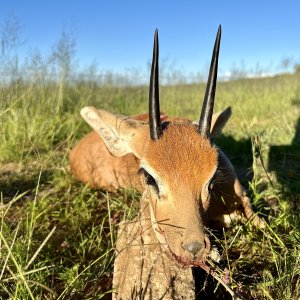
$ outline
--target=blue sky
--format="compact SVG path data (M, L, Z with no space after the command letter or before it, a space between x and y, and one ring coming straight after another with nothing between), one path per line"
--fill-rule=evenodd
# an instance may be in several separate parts
M159 28L160 48L160 58L174 64L176 68L186 73L206 71L208 67L214 40L218 25L221 24L223 30L219 66L221 74L227 74L232 68L243 66L247 69L254 70L257 66L270 72L277 72L281 61L285 57L293 58L295 62L300 62L300 1L218 1L178 1L174 0L130 1L112 0L108 1L76 0L70 1L10 0L0 2L0 24L11 11L16 15L22 25L22 38L27 41L20 50L22 55L28 54L28 50L37 48L44 54L50 53L52 47L58 39L64 27L75 29L77 42L77 59L81 66L88 65L96 61L99 69L121 72L129 68L133 68L146 70L146 66L150 59L152 51L153 35L155 28Z

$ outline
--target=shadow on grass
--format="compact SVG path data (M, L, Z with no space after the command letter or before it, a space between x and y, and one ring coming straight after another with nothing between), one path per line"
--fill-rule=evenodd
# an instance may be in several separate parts
M28 172L25 170L20 171L16 171L12 169L13 170L0 170L0 191L3 195L5 200L10 201L16 194L20 194L28 191L29 194L33 193L36 189L40 174L41 173L37 170L33 172L32 171ZM53 172L49 170L44 170L41 174L40 182L38 183L43 184L49 182L53 179Z
M231 295L227 292L225 290L222 286L216 290L216 282L212 277L207 275L207 273L203 270L199 268L192 268L193 276L195 280L195 288L196 300L206 299L209 300L230 300L232 299Z
M250 138L238 140L235 139L231 136L227 136L223 135L215 141L218 146L226 155L234 166L235 170L240 181L245 188L249 187L248 186L248 182L252 180L253 176L253 172L252 168L253 162L251 139Z
M270 146L269 155L269 159L268 170L275 172L277 180L283 187L288 189L288 191L295 194L300 195L300 119L299 117L296 127L296 132L291 144L292 145L274 145Z

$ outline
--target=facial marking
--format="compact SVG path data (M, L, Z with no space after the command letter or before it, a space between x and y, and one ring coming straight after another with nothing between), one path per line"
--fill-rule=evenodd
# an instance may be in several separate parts
M179 189L188 189L195 194L201 195L204 186L213 176L217 167L217 150L212 146L208 140L203 138L192 126L181 124L173 125L171 124L164 132L163 136L158 140L149 142L142 161L146 168L152 173L156 175L156 179L168 193L168 189L172 193Z
M151 186L151 184L147 183L147 173L154 179L157 186L157 195L161 198L165 198L167 193L163 178L146 162L142 159L140 164L140 168L139 173L142 174L143 174L145 182L148 186ZM144 172L145 170L146 172L146 173Z

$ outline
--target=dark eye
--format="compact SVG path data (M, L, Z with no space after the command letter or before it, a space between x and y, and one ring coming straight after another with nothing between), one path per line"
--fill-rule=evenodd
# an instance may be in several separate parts
M208 191L211 192L212 191L214 186L213 182L210 182L208 186Z
M159 189L156 181L144 168L140 168L138 172L139 175L143 175L145 180L146 184L153 187L156 191L158 195L159 193Z
M217 172L216 172L210 181L208 185L208 189L209 193L211 193L215 185L217 176L218 176Z

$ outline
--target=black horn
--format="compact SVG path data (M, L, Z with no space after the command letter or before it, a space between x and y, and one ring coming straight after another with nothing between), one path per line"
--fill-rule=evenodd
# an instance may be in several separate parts
M150 136L153 141L159 139L162 134L162 129L160 119L159 93L159 62L158 64L159 56L158 31L158 30L156 29L154 37L153 55L150 80L149 95L149 114L150 132Z
M220 46L221 32L221 24L218 29L211 61L210 70L203 103L200 117L198 130L201 135L207 138L211 137L210 136L211 119L212 119L213 110L217 79L218 63L219 50Z

